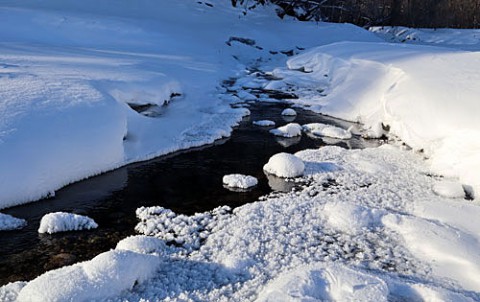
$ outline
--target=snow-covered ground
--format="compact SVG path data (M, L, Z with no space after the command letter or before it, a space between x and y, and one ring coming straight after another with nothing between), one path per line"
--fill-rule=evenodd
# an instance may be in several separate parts
M48 0L50 1L0 1L0 184L0 209L53 195L55 190L72 182L136 161L143 160L178 150L205 144L229 135L234 125L247 113L245 109L234 109L229 106L233 99L218 97L224 91L220 83L230 77L245 74L247 66L259 62L270 64L284 62L287 56L281 53L332 41L341 41L353 32L357 33L357 40L377 40L374 35L352 26L317 25L276 19L272 8L260 9L243 16L243 9L233 9L228 1L216 1L208 4L191 0L169 1L101 2L90 0L81 2ZM281 26L283 30L274 34L270 30Z
M233 210L223 207L190 216L180 215L162 207L138 208L137 232L156 237L130 237L116 248L89 261L46 273L31 282L12 283L0 288L0 301L77 298L122 301L326 301L480 301L480 205L480 120L477 116L480 111L480 49L477 31L435 31L406 29L417 39L397 40L403 33L382 29L374 33L346 24L318 24L276 19L271 8L261 8L243 15L242 10L229 8L230 1L161 1L115 2L46 0L40 1L1 1L0 22L10 26L0 26L0 208L40 198L70 182L135 161L202 144L229 134L233 125L248 111L244 108L231 109L230 104L256 99L269 100L268 93L282 92L294 105L364 124L365 130L352 131L352 135L380 136L384 134L406 143L361 150L347 150L332 146L298 152L286 168L284 159L258 165L272 174L287 169L293 189L287 193L276 192ZM238 78L226 88L220 85L228 77ZM403 42L390 44L379 39L391 35L388 41Z

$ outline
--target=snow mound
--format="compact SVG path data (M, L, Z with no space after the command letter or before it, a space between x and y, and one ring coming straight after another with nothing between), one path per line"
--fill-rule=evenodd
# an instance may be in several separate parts
M342 128L331 125L324 124L320 123L309 123L311 124L306 124L302 126L303 130L316 136L323 136L341 139L350 139L352 136L351 132L347 130L342 129Z
M254 125L264 127L275 126L275 122L270 120L260 120L256 121L253 121L253 123Z
M34 301L70 301L73 299L76 301L90 301L96 299L104 299L118 295L123 291L132 289L136 283L140 283L150 278L157 269L160 263L160 258L157 256L141 254L129 251L112 250L101 254L89 261L80 263L55 270L50 271L36 278L20 290L17 299L18 302Z
M27 223L24 219L20 219L7 214L0 213L0 231L5 230L11 230L23 228Z
M162 256L166 254L167 247L164 241L154 237L141 235L137 235L135 236L131 236L126 238L122 240L117 243L116 250L125 250L143 254L156 254Z
M270 130L271 133L277 136L288 137L302 136L301 135L302 131L302 127L299 124L295 123L290 123L286 125L275 129Z
M304 171L305 166L302 160L294 155L287 153L282 152L274 155L270 158L268 162L264 165L263 170L268 173L281 177L287 177L285 178L293 177L297 177L302 175Z
M227 186L227 187L234 188L247 189L257 185L259 181L255 177L247 175L237 174L228 174L230 175L225 175L223 178L223 184Z
M300 301L379 301L388 301L389 290L386 283L381 279L375 276L358 271L339 264L316 263L311 265L304 265L297 268L292 271L282 274L267 284L256 300L258 302L277 302Z
M38 230L39 233L47 233L52 234L52 233L68 231L93 229L98 227L97 223L92 219L86 216L79 215L70 213L60 212L56 212L54 213L50 213L43 216L40 222L40 226Z
M365 229L375 227L381 225L381 217L383 211L374 209L367 208L362 206L346 202L339 202L327 203L322 211L322 215L324 215L328 225L333 228L346 233L357 233Z
M294 109L288 108L286 109L284 109L281 114L281 115L288 116L296 116L297 114L297 113Z
M463 187L460 183L452 181L440 181L435 183L433 187L433 191L440 196L446 197L449 198L465 198L465 192Z

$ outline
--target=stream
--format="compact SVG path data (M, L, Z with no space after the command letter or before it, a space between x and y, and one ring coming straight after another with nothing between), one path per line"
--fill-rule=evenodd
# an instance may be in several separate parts
M257 200L260 196L273 192L268 180L261 168L273 154L280 152L292 153L309 148L318 148L327 144L332 144L347 148L362 148L379 145L379 141L365 140L356 135L350 140L339 140L312 138L304 134L301 138L284 139L276 137L268 132L273 127L260 127L252 125L252 121L263 119L274 120L278 127L292 121L291 117L281 117L281 111L285 108L289 107L288 103L278 103L253 103L248 105L252 115L245 118L233 132L231 137L218 141L211 145L179 152L147 161L126 166L113 171L72 184L56 192L55 197L7 209L2 212L27 220L28 225L20 230L0 232L0 285L19 280L28 281L48 270L90 259L97 255L114 247L118 241L134 233L134 227L137 222L135 211L140 206L161 206L172 210L177 213L188 214L207 211L222 205L227 205L233 208ZM94 230L58 233L54 234L39 234L37 230L42 216L55 211L71 212L92 217L100 226ZM233 192L223 187L222 176L233 173L240 173L256 176L260 183L248 192ZM294 122L301 124L316 122L326 123L346 128L352 124L295 107L298 114ZM287 182L283 188L276 179L274 190L289 190Z

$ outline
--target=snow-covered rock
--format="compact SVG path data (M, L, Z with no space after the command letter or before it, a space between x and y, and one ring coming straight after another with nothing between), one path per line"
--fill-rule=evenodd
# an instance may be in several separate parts
M257 126L266 127L275 126L275 122L270 120L260 120L256 121L253 121L253 124Z
M254 177L249 175L237 174L228 174L230 175L225 175L223 178L223 184L228 187L231 188L247 189L257 185L258 184L258 180Z
M296 116L297 114L297 113L294 109L288 108L287 108L283 110L281 114L285 116Z
M290 123L286 125L275 129L270 130L271 133L277 136L288 137L302 136L301 135L302 131L302 127L299 124L295 123Z
M270 158L268 162L264 165L263 170L268 173L281 177L287 177L285 178L301 176L304 172L305 166L302 160L294 155L287 153L282 152L274 155Z
M115 296L126 290L131 290L135 284L143 282L152 276L157 269L161 260L158 256L152 255L148 255L122 250L113 250L100 254L91 260L47 272L28 283L20 291L17 298L17 302L44 301L90 301L100 299L104 299Z
M135 236L130 236L118 242L116 246L116 250L125 250L143 254L154 254L162 256L166 255L168 248L163 240L151 236L137 235L133 235Z
M83 230L93 229L98 227L97 223L93 219L89 217L70 213L60 212L56 212L47 214L42 217L38 231L40 233L47 233L52 234L52 233L68 231Z
M302 126L303 130L312 134L316 136L324 136L333 138L344 139L350 139L352 136L351 132L342 128L331 125L320 123L309 123L311 124L306 124Z
M20 219L7 214L0 213L0 231L5 230L11 230L23 228L27 223L24 219Z
M437 194L444 197L451 198L465 198L465 191L463 187L460 183L452 181L439 181L435 183L433 187L433 191Z

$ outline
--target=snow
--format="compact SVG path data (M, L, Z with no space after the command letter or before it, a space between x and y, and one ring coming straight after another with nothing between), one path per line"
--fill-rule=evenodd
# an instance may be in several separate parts
M168 254L168 248L165 243L165 242L159 239L153 237L141 235L136 235L134 236L130 236L124 239L117 243L116 250L123 250L130 251L142 254L154 254L164 256Z
M47 214L42 217L38 231L40 233L46 233L51 234L59 232L71 231L80 230L86 230L93 229L98 227L97 223L90 217L69 213L60 212L56 212Z
M288 109L284 109L281 114L285 116L296 116L297 114L295 110L290 108L286 108Z
M444 28L430 29L424 28L418 29L399 26L394 27L384 26L382 27L371 27L369 30L385 40L390 42L414 44L427 45L434 45L459 49L470 50L478 50L480 47L480 29L456 29Z
M257 185L258 184L258 180L254 177L249 175L237 174L231 174L223 176L223 184L228 187L230 188L234 188L247 189Z
M9 1L0 4L0 112L0 184L0 209L53 196L57 190L71 183L133 162L145 160L179 150L204 145L230 135L232 129L248 111L229 107L234 95L250 101L254 96L241 87L261 87L262 83L253 81L237 82L229 93L220 85L225 79L243 77L252 63L260 59L274 67L285 62L287 57L279 52L342 40L355 33L355 40L378 40L375 35L351 25L331 25L303 24L293 20L279 20L271 7L261 7L244 15L242 8L232 8L229 1L212 1L213 7L194 1L141 0L135 4L104 2L89 0L80 3L51 0L41 1L26 0L21 2ZM131 109L140 105L150 106L141 113ZM282 31L273 33L271 29L281 27ZM240 42L253 40L253 46Z
M433 187L433 191L438 195L450 198L465 198L465 192L463 187L460 183L451 181L440 181L436 183L435 183Z
M316 264L301 266L294 270L278 277L267 285L265 289L256 300L257 302L310 301L388 301L388 288L386 283L380 278L353 270L339 264Z
M379 137L385 133L383 128L387 129L389 136L397 137L413 149L423 151L428 158L434 172L450 178L458 178L461 183L472 187L474 192L480 190L480 174L474 172L480 170L480 122L475 113L480 111L478 99L480 92L479 80L480 53L441 47L426 46L422 45L354 42L346 41L313 48L289 59L286 68L277 68L272 73L300 98L290 100L298 106L306 106L312 110L347 120L362 123L367 130L365 137ZM317 92L321 86L322 93Z
M480 298L478 280L478 226L474 217L480 213L480 207L465 200L453 200L439 196L427 188L435 183L436 179L428 175L428 165L417 153L386 145L381 147L362 150L347 150L336 147L323 147L317 150L305 150L295 154L305 162L305 174L296 185L300 188L283 194L273 193L256 202L216 215L210 212L200 213L190 216L178 215L160 208L144 208L136 214L142 217L137 230L161 238L171 235L183 238L174 245L174 255L184 261L166 262L160 273L142 286L119 297L115 301L136 300L268 301L325 299L339 301L408 300L476 301ZM201 235L203 239L194 246L189 243ZM190 280L180 286L178 280ZM469 213L464 218L462 212Z
M24 219L20 219L7 214L0 213L0 231L11 230L23 228L27 223Z
M305 166L302 160L296 156L291 154L282 152L274 155L270 158L268 162L264 165L263 170L268 173L276 176L289 178L290 177L294 177L301 176L304 172Z
M50 271L38 277L27 284L20 290L16 301L65 301L73 299L77 301L91 301L95 299L103 299L115 296L121 294L123 291L131 289L136 283L140 283L152 276L157 269L160 263L159 256L142 254L129 251L119 250L113 250L101 254L92 259L92 260Z
M302 131L302 127L299 124L295 123L290 123L275 129L270 130L270 133L274 134L274 135L283 137L290 138L298 136L301 136Z
M314 135L315 136L324 136L333 138L344 139L350 139L353 135L347 130L331 125L324 124L320 123L311 123L302 126L303 130Z
M0 288L0 301L60 300L169 301L256 301L301 300L480 301L480 227L477 222L480 215L480 125L478 96L480 92L480 46L478 30L374 28L369 32L349 24L307 23L274 18L274 8L267 6L243 14L243 8L231 9L229 1L137 1L135 5L124 2L30 0L3 2L0 11L0 59L0 209L54 195L56 190L70 183L134 162L208 143L231 134L232 129L248 112L246 101L279 101L269 96L268 90L298 96L287 100L289 104L362 124L352 133L369 138L389 136L391 145L362 150L347 150L330 146L288 154L274 154L264 167L269 183L276 191L235 209L224 207L188 216L159 206L138 208L136 231L144 235L128 237L118 243L117 248L88 261L45 273L32 281L11 283ZM292 123L271 131L285 148L299 141L303 127ZM94 225L86 218L78 219L64 212L61 221L39 227L47 232ZM309 126L310 134L347 139L350 131L322 125ZM13 219L1 214L0 223L12 225ZM296 179L286 181L269 174Z
M270 120L257 120L259 121L254 121L252 122L253 124L258 126L265 127L275 126L275 122Z

